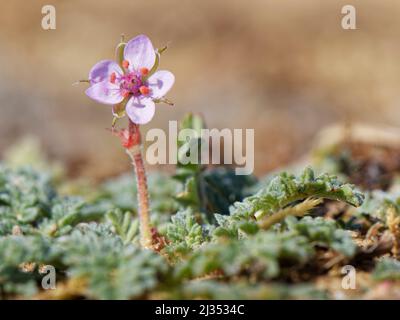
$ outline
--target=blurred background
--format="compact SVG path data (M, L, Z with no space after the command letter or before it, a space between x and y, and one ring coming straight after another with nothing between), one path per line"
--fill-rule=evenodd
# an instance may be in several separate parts
M178 120L188 111L203 113L209 128L255 128L255 173L261 174L299 158L308 151L317 132L330 123L360 121L374 124L400 126L400 67L399 63L400 41L400 2L395 0L324 1L316 0L232 0L216 1L148 0L144 1L120 0L73 0L29 1L15 0L1 3L0 18L0 153L26 135L38 136L48 155L65 163L71 176L103 178L129 169L129 163L118 140L104 129L111 126L111 107L97 104L84 95L87 84L71 85L77 80L87 78L89 70L98 60L114 58L114 48L123 32L128 39L143 33L151 38L155 47L170 46L162 58L160 67L174 72L177 81L168 96L176 106L158 105L154 120L144 127L144 131L152 127L167 128L168 120ZM55 5L57 12L57 29L44 31L41 27L41 7L47 4ZM355 5L357 12L357 30L343 30L341 26L341 7L347 4Z

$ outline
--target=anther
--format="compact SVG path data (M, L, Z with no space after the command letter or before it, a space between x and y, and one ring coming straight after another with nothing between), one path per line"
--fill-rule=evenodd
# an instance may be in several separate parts
M123 68L126 69L129 67L129 61L125 60L123 60L122 63Z
M144 95L148 95L150 91L150 90L149 88L145 86L141 86L139 89L140 93Z
M110 75L110 82L114 84L116 80L116 73L114 72L113 71Z
M139 70L142 76L143 75L144 76L148 74L149 73L149 69L144 67L142 68L139 69Z

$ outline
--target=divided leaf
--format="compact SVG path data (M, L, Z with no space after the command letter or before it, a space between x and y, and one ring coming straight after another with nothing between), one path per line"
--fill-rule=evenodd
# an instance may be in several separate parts
M343 184L334 176L325 174L315 177L312 168L306 168L302 174L298 177L284 172L272 179L269 185L252 196L246 198L241 202L236 202L231 208L229 217L216 230L216 234L229 234L235 237L239 236L240 225L245 221L252 224L257 224L256 218L258 221L264 216L270 216L282 209L288 206L308 198L322 198L342 201L354 206L360 206L363 202L364 197L362 193L358 192L352 184ZM222 228L226 230L219 230Z

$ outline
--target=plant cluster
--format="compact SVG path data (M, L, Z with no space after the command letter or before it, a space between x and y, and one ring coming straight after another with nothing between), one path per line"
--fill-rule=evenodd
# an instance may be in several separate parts
M382 281L398 281L400 273L395 249L398 238L399 202L394 192L363 192L329 174L316 175L309 166L299 176L284 172L276 175L266 184L257 182L254 177L232 183L232 179L236 179L229 168L186 167L178 165L175 177L153 172L148 177L152 213L151 220L164 244L155 251L140 246L138 211L134 182L129 174L109 180L92 189L85 187L81 196L67 194L72 188L75 195L80 187L70 188L73 182L63 183L47 165L38 170L24 165L11 169L12 163L4 163L0 168L0 295L6 299L19 297L54 299L90 298L99 299L209 298L218 299L332 298L334 294L330 288L318 286L318 277L327 277L348 263L370 274L371 286ZM56 290L44 290L41 285L46 264L55 267L57 284ZM223 191L221 198L212 197L219 188ZM332 204L338 207L332 215ZM196 201L183 201L185 197ZM191 115L191 119L202 120Z

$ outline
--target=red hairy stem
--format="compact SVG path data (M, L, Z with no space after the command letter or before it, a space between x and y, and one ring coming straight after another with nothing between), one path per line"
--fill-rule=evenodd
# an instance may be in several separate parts
M142 156L141 147L141 140L140 136L139 125L135 124L129 119L129 137L131 140L131 144L129 148L126 148L126 152L130 157L135 170L137 186L138 200L138 211L140 226L140 242L143 247L148 248L152 248L152 234L150 224L150 218L149 201L146 174Z

